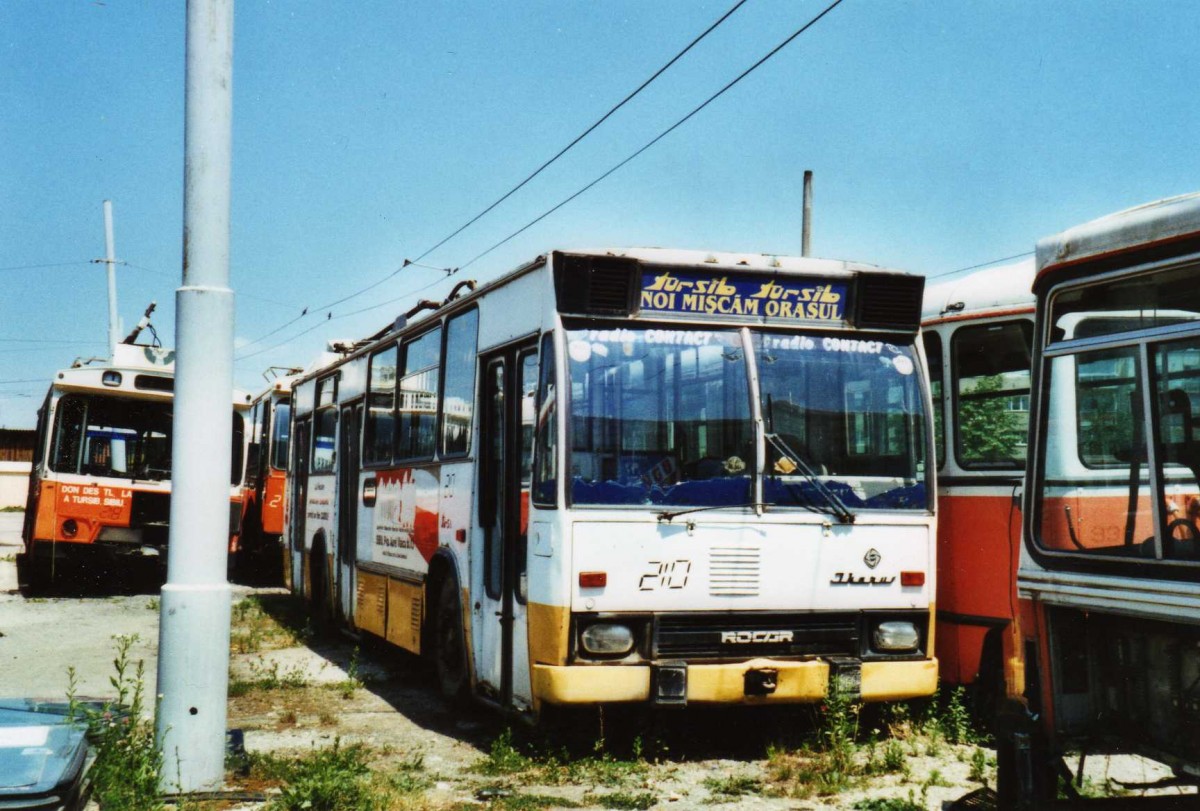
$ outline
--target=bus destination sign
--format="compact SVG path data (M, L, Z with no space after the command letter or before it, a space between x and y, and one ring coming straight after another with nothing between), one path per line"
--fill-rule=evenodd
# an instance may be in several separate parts
M845 281L834 282L811 278L789 279L773 275L754 275L708 274L701 272L677 270L643 271L640 304L642 312L763 317L800 321L839 322L845 320L849 283Z

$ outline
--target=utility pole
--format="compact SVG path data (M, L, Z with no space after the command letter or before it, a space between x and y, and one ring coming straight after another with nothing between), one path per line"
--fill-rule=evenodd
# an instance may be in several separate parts
M172 453L173 463L167 581L161 592L158 688L157 742L162 754L161 788L168 792L187 793L217 788L223 783L231 603L231 590L226 580L231 444L234 294L229 285L233 0L188 0L186 18L185 182L182 285L176 292L176 363Z
M115 266L115 250L111 200L103 200L103 206L105 229L106 251L107 280L108 292L110 362L115 362L116 347L119 341L119 331Z
M803 178L803 199L801 256L806 257L810 256L812 209L812 184L813 174L812 170L805 170Z

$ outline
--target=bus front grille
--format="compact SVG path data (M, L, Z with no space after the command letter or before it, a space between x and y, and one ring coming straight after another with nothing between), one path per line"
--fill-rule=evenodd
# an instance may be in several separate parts
M806 613L722 612L655 616L652 640L652 654L654 659L742 659L764 656L787 657L825 655L859 655L860 622L858 613L811 612Z

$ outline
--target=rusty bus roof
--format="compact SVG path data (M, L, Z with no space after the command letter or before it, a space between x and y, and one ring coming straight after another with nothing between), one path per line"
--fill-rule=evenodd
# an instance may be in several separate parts
M1155 201L1117 212L1071 228L1038 242L1036 253L1038 284L1048 274L1067 266L1118 254L1133 249L1143 249L1200 235L1200 192Z

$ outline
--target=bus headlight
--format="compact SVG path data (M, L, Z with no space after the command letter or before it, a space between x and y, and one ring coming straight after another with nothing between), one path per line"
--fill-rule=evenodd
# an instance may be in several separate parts
M917 649L920 639L918 631L913 622L903 621L886 621L878 624L875 628L872 635L873 647L877 650L883 651L900 652L913 651Z
M628 626L610 623L595 623L585 628L580 636L583 649L588 653L595 655L604 655L608 656L625 654L632 650L634 643L634 636L632 631Z
M69 538L74 538L77 534L78 530L78 526L75 519L66 519L61 526L61 530L64 537Z

